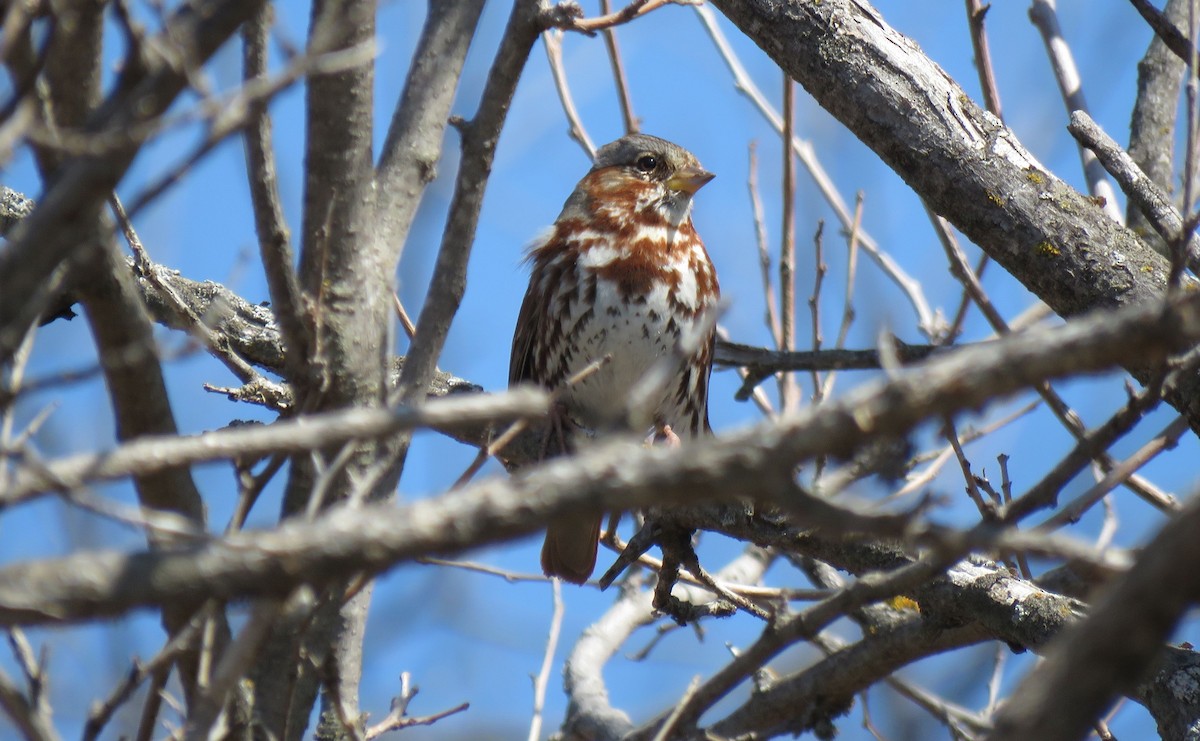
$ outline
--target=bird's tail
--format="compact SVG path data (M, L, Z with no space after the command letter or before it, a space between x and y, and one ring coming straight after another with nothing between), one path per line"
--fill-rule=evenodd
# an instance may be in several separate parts
M541 554L542 569L547 576L556 576L574 584L582 584L588 580L595 567L602 517L590 515L568 515L551 523L548 527Z

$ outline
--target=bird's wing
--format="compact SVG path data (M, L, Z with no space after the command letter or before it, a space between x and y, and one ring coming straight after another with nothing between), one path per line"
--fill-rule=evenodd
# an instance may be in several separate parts
M541 318L544 312L540 305L537 287L531 283L525 294L514 332L510 359L509 382L510 387L529 381L541 384L542 380L534 376L533 350L534 338L539 335Z
M538 337L542 331L541 323L545 314L545 308L541 303L540 287L535 282L538 271L536 265L538 252L545 249L555 234L554 226L548 228L538 235L528 247L526 261L534 266L533 273L525 294L514 331L510 358L509 385L511 387L523 382L531 381L540 385L545 385L546 379L535 377L533 358L534 338Z

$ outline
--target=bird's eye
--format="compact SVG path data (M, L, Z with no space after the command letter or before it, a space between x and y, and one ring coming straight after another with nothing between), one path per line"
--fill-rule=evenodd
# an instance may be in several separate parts
M642 172L651 172L656 169L658 162L657 158L655 156L647 154L648 155L642 155L636 162L636 167Z

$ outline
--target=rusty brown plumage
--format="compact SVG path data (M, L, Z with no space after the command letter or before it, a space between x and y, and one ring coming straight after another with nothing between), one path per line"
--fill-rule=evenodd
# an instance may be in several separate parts
M530 382L552 390L595 361L608 356L609 361L599 370L566 389L562 397L568 414L581 426L597 431L627 425L668 426L683 439L708 433L707 398L714 334L704 315L715 308L720 294L715 269L691 221L692 195L712 178L689 152L664 140L640 134L627 136L599 149L593 169L577 184L547 238L530 251L531 277L514 332L509 379L511 385ZM577 583L586 582L594 568L601 520L595 516L572 515L550 524L541 556L544 573ZM637 408L630 408L629 393L651 368L661 362L673 362L669 382ZM695 352L683 359L676 350L682 336L708 326Z

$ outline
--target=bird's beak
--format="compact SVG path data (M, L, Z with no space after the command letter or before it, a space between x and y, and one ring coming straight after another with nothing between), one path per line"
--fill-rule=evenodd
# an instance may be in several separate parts
M670 190L683 192L692 195L716 176L714 174L699 167L685 167L673 174L665 183Z

